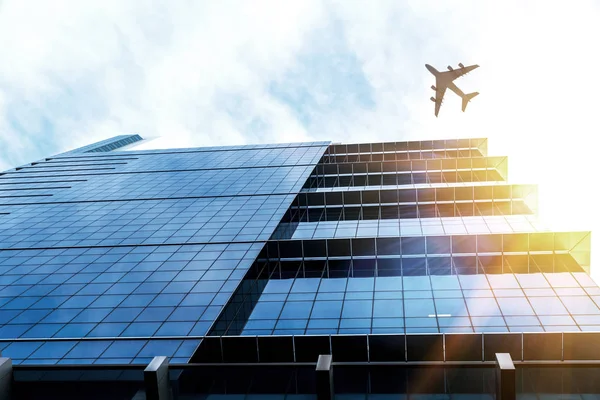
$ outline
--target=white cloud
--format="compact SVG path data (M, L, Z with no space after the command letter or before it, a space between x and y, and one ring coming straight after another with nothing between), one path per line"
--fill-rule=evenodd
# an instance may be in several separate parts
M275 140L279 131L286 140L308 137L290 112L266 93L265 85L295 61L295 55L312 25L321 24L322 10L318 2L308 1L286 4L276 1L233 2L142 2L118 1L66 1L48 2L14 1L3 3L0 9L0 43L4 58L12 61L0 64L0 94L10 101L0 108L0 119L4 128L0 137L0 145L11 150L3 152L6 164L20 164L50 153L78 146L113 135L130 132L168 137L176 145L196 145L245 141L239 118L233 118L215 105L214 96L218 91L249 98L248 117L263 119L268 124L263 140ZM33 143L43 135L53 135L42 149ZM14 115L28 124L18 129L12 126ZM44 117L52 122L54 134L43 129Z
M600 35L600 5L594 0L584 0L568 4L535 0L494 2L421 0L363 2L306 0L298 1L141 2L132 0L94 1L41 1L11 0L0 3L0 45L3 61L0 65L0 170L118 134L134 132L146 136L163 136L150 145L180 147L219 144L304 140L365 141L489 136L491 153L510 155L510 176L516 180L542 183L540 203L546 215L563 215L563 221L600 229L594 210L595 188L590 183L595 166L599 80L594 77L600 61L596 40ZM458 98L449 93L437 120L430 101L432 78L423 67L426 62L441 68L459 63L478 63L482 67L460 81L460 88L482 92L463 115ZM367 106L354 98L359 82L349 79L347 88L335 87L336 77L354 68L363 73L373 105ZM292 95L310 94L311 105L287 102L271 91L273 82L283 84ZM356 65L330 64L310 66L311 57L334 57L346 51ZM302 111L311 120L308 125L299 116Z

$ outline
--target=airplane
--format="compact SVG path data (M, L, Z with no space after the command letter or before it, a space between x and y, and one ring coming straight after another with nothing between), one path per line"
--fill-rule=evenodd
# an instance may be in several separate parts
M432 85L431 88L436 91L436 96L429 99L435 103L435 116L437 117L441 106L446 89L449 89L462 98L462 111L464 112L469 101L480 93L476 92L465 94L453 83L454 80L462 76L479 67L479 65L473 65L465 67L462 63L458 63L459 69L454 69L450 66L447 67L449 71L445 72L438 71L429 64L425 64L426 68L436 77L436 86Z

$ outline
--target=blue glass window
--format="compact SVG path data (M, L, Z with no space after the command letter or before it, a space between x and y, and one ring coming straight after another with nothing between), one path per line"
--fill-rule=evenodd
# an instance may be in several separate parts
M137 355L139 357L153 357L162 355L171 356L175 354L177 350L181 345L182 341L180 340L150 340Z
M150 305L153 306L177 306L181 302L185 295L183 294L178 294L174 293L166 294L165 293L157 295Z
M168 321L197 321L206 309L206 307L177 307L173 313L169 316Z
M334 278L330 279L323 279L319 287L319 292L323 292L323 294L327 293L338 292L343 292L346 290L347 280L346 278Z
M404 300L405 312L405 317L427 317L430 315L435 316L436 313L433 301L432 299L422 299L418 300ZM407 324L408 327L408 321Z
M122 294L120 295L107 295L101 296L90 305L90 307L98 308L111 307L115 307L119 305L126 297L126 295Z
M214 293L193 293L187 295L180 303L181 306L205 306L210 304L213 299L215 295Z
M464 300L461 298L459 299L436 299L435 302L436 310L438 315L446 315L454 317L459 316L468 316L467 308Z
M174 354L175 357L184 357L189 358L194 352L200 343L200 341L196 340L184 340L180 346ZM143 351L147 350L144 347ZM149 344L153 342L154 341L150 341ZM187 361L182 361L185 362Z
M37 349L44 343L42 342L13 342L6 347L2 352L4 357L9 357L15 359L24 359L28 357Z
M467 298L466 301L469 312L471 316L501 316L500 309L499 309L495 299L491 298Z
M104 359L110 357L114 358L135 357L146 343L146 341L140 340L117 340L112 343L105 351L103 354Z
M165 321L174 310L174 307L147 307L134 321L143 322L160 322Z
M403 328L404 326L404 319L402 318L374 318L372 324L373 328ZM395 333L401 332L399 331L395 331ZM388 332L391 333L393 332Z
M372 316L373 306L373 301L359 300L349 300L344 302L344 305L342 314L342 318L369 318Z
M158 336L186 336L194 326L194 322L165 322L154 335Z
M101 356L101 355L112 343L112 341L87 341L85 342L80 342L73 347L65 356L67 358L72 358L93 359Z
M348 281L346 290L348 291L346 292L367 291L372 292L374 288L374 282L375 282L374 278L349 278Z
M25 325L7 325L0 328L0 338L7 339L12 339L20 337L24 333L31 328L31 324Z
M62 324L36 324L38 325L33 325L33 327L25 332L21 337L28 338L49 338L55 335L55 333L59 331L63 326Z
M49 310L34 310L30 309L24 311L19 315L13 319L12 318L11 324L21 324L32 323L30 324L36 323L40 321L48 314L49 314Z
M402 317L404 313L403 311L404 305L402 300L375 300L374 304L373 313L373 317L377 318L381 317L390 318L398 317Z
M313 304L312 302L287 302L284 307L282 312L279 318L286 319L299 319L308 318L310 314Z
M76 344L76 342L68 341L53 341L51 342L47 342L38 348L34 353L29 356L32 358L61 358L65 356Z
M103 309L97 308L99 309L86 309L82 311L71 321L74 322L100 322L113 310L108 308L101 308Z
M469 327L471 326L471 322L470 318L466 317L440 317L438 313L438 323L440 327Z
M143 310L143 308L135 308L116 308L103 320L106 322L130 322L134 320Z
M73 318L81 312L81 309L56 309L46 316L42 321L48 323L66 323L70 322Z
M147 337L151 336L158 330L162 323L160 322L133 322L122 332L121 337Z
M504 327L506 324L504 318L500 317L473 317L475 316L471 317L471 318L473 325L478 326Z
M307 292L312 293L316 293L321 281L322 280L313 278L308 279L296 279L294 284L291 289L291 293L303 293Z
M447 275L449 276L441 275L430 275L432 289L436 292L441 291L451 290L455 290L460 289L460 286L457 275Z
M351 319L341 319L340 322L340 330L343 329L351 329L358 328L356 329L365 328L371 328L371 319L364 319L355 318Z
M337 329L339 325L340 321L339 319L310 319L309 321L308 328L311 329Z
M407 332L411 332L416 333L414 332L429 333L438 332L437 326L437 319L434 317L428 317L426 318L405 318L405 323L407 330ZM434 328L431 330L427 330L425 329L420 331L418 330L410 330L407 328Z
M54 335L54 337L61 338L80 338L84 337L92 330L93 330L96 325L95 323L72 323L64 325L60 325L61 329Z
M191 336L203 336L207 334L209 329L212 324L211 322L205 322L201 321L196 323L189 334Z
M277 322L276 327L278 329L299 329L303 330L306 328L308 321L307 319L296 319L286 320L282 319Z
M277 320L273 319L263 319L259 320L250 320L246 323L245 328L246 331L251 330L270 330L274 328L276 323L277 323Z
M407 291L419 290L423 290L430 291L431 289L431 284L429 276L404 276L403 279L404 290Z
M489 289L489 284L487 279L485 275L459 275L459 279L462 289Z
M63 303L60 307L63 308L84 308L88 306L98 298L97 296L73 296L68 300Z
M342 301L317 301L314 305L311 315L311 319L318 318L340 318L342 309Z
M150 304L153 299L155 298L155 294L137 295L132 294L123 300L123 301L120 305L123 307L144 307Z
M116 337L120 335L127 326L127 323L100 323L86 336L93 337Z
M277 319L283 307L284 303L282 302L259 302L255 307L249 319Z

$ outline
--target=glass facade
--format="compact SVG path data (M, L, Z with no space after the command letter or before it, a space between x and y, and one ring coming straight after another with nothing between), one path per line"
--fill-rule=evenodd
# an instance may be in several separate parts
M442 275L364 278L305 278L269 280L242 333L246 335L261 335L282 334L287 335L381 333L429 333L506 332L511 331L524 332L600 330L600 289L585 273L507 274Z
M301 399L316 398L312 365L319 354L332 354L334 362L359 363L385 362L394 364L402 385L383 384L382 373L367 367L346 371L341 364L336 373L340 399L381 399L411 392L434 396L460 394L492 399L493 374L477 367L462 375L443 365L437 372L444 383L437 389L415 389L412 367L398 363L425 362L491 362L495 352L509 352L517 362L598 360L600 344L600 289L590 277L590 232L553 232L536 219L537 186L507 183L507 157L488 157L486 139L473 139L360 144L300 143L135 151L114 151L142 139L137 135L120 136L0 173L0 350L17 368L48 368L37 380L53 383L52 368L68 367L71 372L104 366L119 371L107 381L137 381L119 367L143 368L156 356L167 356L189 391L208 399L278 398ZM242 372L212 367L243 363L260 364L273 362L286 363L282 370ZM534 374L522 370L520 387L523 397L540 391ZM560 393L596 393L600 389L564 387ZM465 380L481 382L475 392L456 383ZM201 379L189 371L207 366ZM138 390L135 384L120 391Z
M0 174L0 349L15 364L41 364L148 363L155 355L168 355L173 362L187 362L256 258L327 148L327 143L318 143L134 152L106 152L131 143L135 138L127 137L114 138Z
M537 193L535 185L511 185L503 179L507 174L506 157L487 157L485 140L471 139L450 143L458 149L435 150L439 142L416 142L407 144L332 145L328 150L292 204L268 245L246 276L246 284L221 318L213 333L221 335L293 335L544 332L600 331L600 287L588 276L590 232L552 232L536 219Z

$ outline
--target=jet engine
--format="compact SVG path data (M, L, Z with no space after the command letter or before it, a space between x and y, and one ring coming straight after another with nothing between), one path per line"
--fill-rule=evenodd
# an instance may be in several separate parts
M436 90L436 88L433 84L431 87L432 90Z
M464 65L462 63L458 63L458 64L460 68L464 68Z
M447 67L449 71L453 71L453 68L450 66Z
M437 100L433 97L432 97L429 99L433 102L434 102Z

